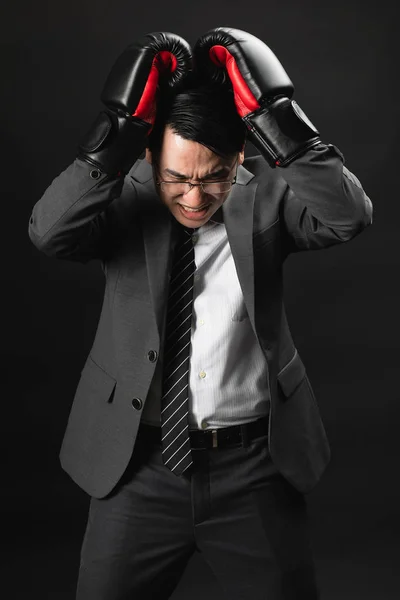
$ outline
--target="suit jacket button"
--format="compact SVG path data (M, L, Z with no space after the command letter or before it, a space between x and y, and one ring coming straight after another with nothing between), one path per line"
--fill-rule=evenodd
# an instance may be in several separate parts
M132 401L132 405L136 410L140 410L142 408L143 404L142 400L139 398L134 398Z
M150 350L148 353L148 358L150 362L156 362L157 358L157 352L153 350Z
M90 177L93 179L99 179L101 176L101 172L97 169L92 169L90 172Z

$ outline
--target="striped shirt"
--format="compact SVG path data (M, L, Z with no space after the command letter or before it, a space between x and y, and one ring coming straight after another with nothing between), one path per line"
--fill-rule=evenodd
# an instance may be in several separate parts
M266 415L269 409L269 398L266 361L250 323L239 282L225 227L222 221L222 212L220 209L205 225L201 226L193 237L196 268L194 281L189 384L189 429L213 429L250 422ZM162 357L161 353L142 415L142 421L152 425L160 426L160 404L162 376Z

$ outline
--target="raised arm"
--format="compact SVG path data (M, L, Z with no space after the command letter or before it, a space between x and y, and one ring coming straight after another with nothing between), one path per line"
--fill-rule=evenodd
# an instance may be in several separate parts
M144 39L129 46L117 59L107 79L101 97L106 108L100 113L79 146L77 159L54 180L34 207L29 223L29 237L38 249L51 256L86 262L92 258L102 258L108 249L120 220L119 209L135 199L125 177L145 147L148 135L154 123L157 93L180 86L191 69L191 50L187 42L176 34L159 32L146 35Z

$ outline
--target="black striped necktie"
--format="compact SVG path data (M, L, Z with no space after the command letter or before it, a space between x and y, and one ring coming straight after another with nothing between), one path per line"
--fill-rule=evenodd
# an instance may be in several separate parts
M180 236L174 251L172 266L165 330L163 383L161 406L161 429L163 462L174 474L181 475L193 463L190 445L188 415L189 405L188 401L192 306L193 302L193 279L195 268L194 252L192 234L198 230L180 226Z

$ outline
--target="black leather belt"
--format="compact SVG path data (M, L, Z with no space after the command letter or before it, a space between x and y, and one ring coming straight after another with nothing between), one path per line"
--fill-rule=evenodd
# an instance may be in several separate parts
M269 416L267 416L256 420L246 424L238 425L215 429L203 430L189 430L191 448L220 448L238 445L247 446L254 439L268 434L268 428ZM161 444L161 427L141 423L138 432L138 437L144 443Z

